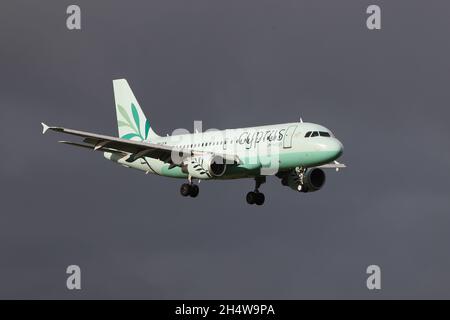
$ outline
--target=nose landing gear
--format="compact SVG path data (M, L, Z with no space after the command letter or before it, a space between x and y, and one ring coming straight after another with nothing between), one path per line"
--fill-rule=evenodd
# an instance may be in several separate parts
M265 176L263 176L255 178L255 190L248 193L247 192L246 200L248 204L252 204L261 205L265 202L265 197L263 193L259 192L259 188L262 184L266 182L266 180Z

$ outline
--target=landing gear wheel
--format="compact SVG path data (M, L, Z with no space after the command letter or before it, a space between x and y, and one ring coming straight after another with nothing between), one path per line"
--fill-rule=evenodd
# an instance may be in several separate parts
M246 200L248 204L252 204L261 205L264 203L265 199L265 197L263 193L257 192L252 192L254 191L247 193Z
M198 196L199 192L199 187L196 185L191 185L190 196L194 198Z
M263 204L265 200L265 197L263 193L258 193L260 192L256 193L256 202L255 200L256 205L260 205L259 206Z
M255 187L254 191L248 192L246 198L247 203L250 204L262 205L265 201L265 197L263 193L259 192L259 188L262 184L266 182L266 177L264 176L259 176L255 178Z
M248 204L255 204L256 202L256 200L257 196L255 192L248 192L246 196L246 200Z
M191 185L186 183L181 185L180 192L182 196L187 197L189 194L190 196L191 190Z
M194 198L198 196L199 192L199 188L197 185L185 183L186 184L182 184L180 190L181 195L185 197L190 196Z

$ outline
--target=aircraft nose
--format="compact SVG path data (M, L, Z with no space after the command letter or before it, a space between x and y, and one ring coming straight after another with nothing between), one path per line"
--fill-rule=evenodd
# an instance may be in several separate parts
M326 152L330 157L331 158L336 159L342 155L343 151L343 146L341 142L338 139L334 138L327 138L326 140L321 143L317 145L319 149L320 150Z
M340 157L342 155L343 151L343 146L341 142L337 139L333 138L335 139L330 140L328 144L327 148L330 152L334 153L336 158Z
M338 139L334 138L325 138L320 141L320 143L315 144L316 150L319 151L325 152L327 156L327 161L335 160L341 156L344 150L344 146L342 144Z

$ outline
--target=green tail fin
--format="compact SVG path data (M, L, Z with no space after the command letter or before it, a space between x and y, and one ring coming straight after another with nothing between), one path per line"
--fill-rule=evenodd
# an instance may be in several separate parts
M113 84L118 128L119 137L124 139L142 141L150 141L159 137L152 129L149 121L143 112L130 87L126 79L113 80Z

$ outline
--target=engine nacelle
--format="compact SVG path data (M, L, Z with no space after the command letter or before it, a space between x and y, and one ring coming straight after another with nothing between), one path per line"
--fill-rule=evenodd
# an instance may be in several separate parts
M220 156L214 155L216 156L211 156L203 159L203 166L207 168L209 173L213 176L215 177L219 177L223 175L226 171L227 167L227 165L224 159Z
M289 173L287 177L286 184L291 188L299 192L310 192L317 191L321 189L325 183L326 177L324 171L318 168L312 168L305 171L303 178L303 183L302 185L298 174L293 170Z
M222 176L226 171L227 167L226 160L220 156L214 155L203 156L193 157L186 158L182 166L182 171L191 175L191 177L201 179L208 179Z

